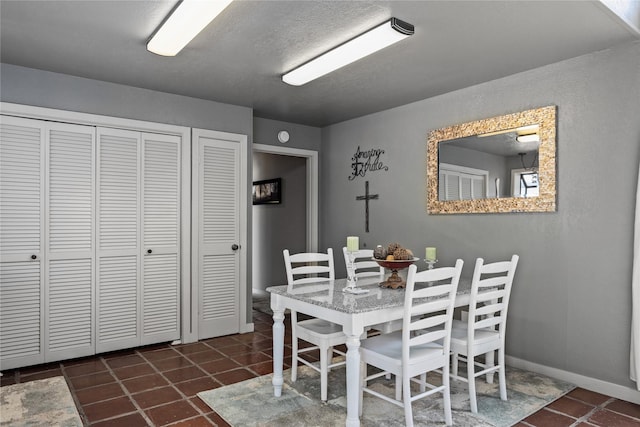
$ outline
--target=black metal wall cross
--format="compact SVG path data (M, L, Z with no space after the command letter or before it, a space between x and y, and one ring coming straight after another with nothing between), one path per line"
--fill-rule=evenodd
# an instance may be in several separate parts
M376 200L380 197L378 194L372 195L369 194L369 181L365 181L365 195L356 197L356 200L365 200L365 231L369 233L369 200Z

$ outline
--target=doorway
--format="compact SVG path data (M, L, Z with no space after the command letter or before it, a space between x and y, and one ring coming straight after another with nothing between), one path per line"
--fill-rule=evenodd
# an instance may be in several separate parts
M318 153L315 151L258 144L253 144L253 181L276 178L282 178L282 200L280 205L253 205L252 226L252 288L254 295L265 295L266 287L287 282L282 259L282 250L286 248L297 251L316 252L318 243Z

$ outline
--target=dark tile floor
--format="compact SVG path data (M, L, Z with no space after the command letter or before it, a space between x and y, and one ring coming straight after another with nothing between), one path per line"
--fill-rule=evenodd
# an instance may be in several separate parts
M174 346L163 344L99 355L92 357L53 363L3 372L0 384L5 385L62 375L66 378L84 423L91 427L114 426L227 426L228 424L198 398L196 393L272 372L272 356L271 316L254 310L255 332L210 339L190 344ZM519 423L519 427L601 426L612 427L640 427L640 406L582 389L577 389ZM285 365L289 367L291 350L288 345L285 349ZM290 343L290 335L284 341Z

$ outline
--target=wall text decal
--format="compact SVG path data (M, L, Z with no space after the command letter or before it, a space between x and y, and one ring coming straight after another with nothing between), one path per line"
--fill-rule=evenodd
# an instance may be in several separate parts
M381 170L388 171L388 167L379 159L386 151L382 149L372 149L364 151L360 151L360 146L358 146L356 151L352 157L352 165L351 163L352 170L351 175L347 178L350 180L354 180L357 176L364 177L368 171L379 171Z

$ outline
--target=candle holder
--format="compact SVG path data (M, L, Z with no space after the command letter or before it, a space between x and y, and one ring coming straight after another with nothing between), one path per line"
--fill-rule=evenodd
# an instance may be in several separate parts
M369 290L361 289L357 289L357 278L355 270L355 266L356 252L352 251L347 251L348 262L347 269L347 287L343 288L343 292L354 294L360 294L367 293Z
M425 263L427 264L427 268L430 270L434 268L434 265L439 261L436 259L432 259L434 260L428 259L424 259Z

